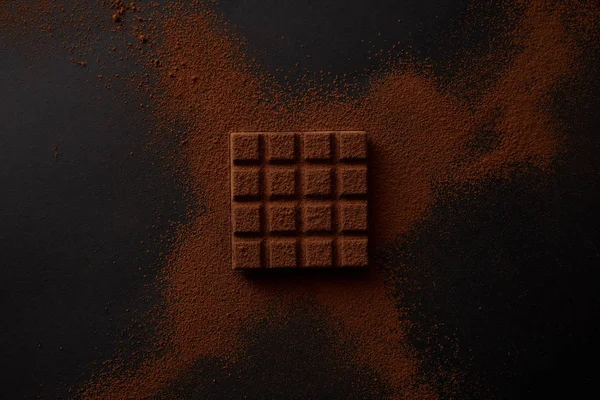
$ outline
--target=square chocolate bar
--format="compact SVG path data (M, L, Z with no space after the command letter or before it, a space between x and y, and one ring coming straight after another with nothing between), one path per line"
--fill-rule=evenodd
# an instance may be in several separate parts
M231 220L233 269L239 270L279 268L368 268L368 198L367 137L365 132L300 132L252 133L231 133Z

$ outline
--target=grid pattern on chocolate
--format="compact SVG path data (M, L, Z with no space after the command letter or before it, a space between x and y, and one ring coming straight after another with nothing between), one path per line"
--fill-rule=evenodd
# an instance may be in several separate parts
M367 140L366 132L256 132L232 133L230 140L231 209L233 269L292 268L355 268L368 266Z

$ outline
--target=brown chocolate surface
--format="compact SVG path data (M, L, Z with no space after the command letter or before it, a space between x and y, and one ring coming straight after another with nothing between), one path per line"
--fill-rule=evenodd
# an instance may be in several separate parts
M231 133L232 227L233 269L280 268L366 267L368 263L367 212L367 171L366 132L307 132L303 133Z

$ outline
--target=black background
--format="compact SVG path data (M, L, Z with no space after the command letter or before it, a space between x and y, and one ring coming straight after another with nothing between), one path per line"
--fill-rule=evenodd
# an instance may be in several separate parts
M145 152L149 120L133 99L128 105L88 83L98 73L93 64L81 69L71 63L69 54L48 50L31 56L23 46L0 48L0 143L2 203L0 210L0 293L2 312L0 398L67 398L67 388L89 380L93 368L112 356L122 341L122 331L159 300L148 285L158 270L165 247L158 237L174 233L168 221L183 221L185 207L178 179L165 173L160 146ZM441 187L433 218L377 255L380 263L399 270L409 263L405 277L422 282L420 291L398 282L396 288L416 325L411 337L415 345L424 350L424 368L466 372L467 382L458 398L520 398L535 395L574 397L594 387L594 362L598 354L596 319L599 310L598 171L600 91L580 91L576 84L556 91L555 114L564 124L570 149L558 160L553 174L525 173L510 182L496 181L483 183L476 193L448 199ZM227 0L216 6L248 41L249 51L272 74L278 67L293 78L294 64L300 60L302 69L352 75L361 83L382 61L371 57L372 46L385 49L400 41L400 49L450 78L457 55L486 45L500 23L510 23L495 1L466 13L467 1L328 0L324 1ZM245 393L249 398L385 398L386 388L377 383L375 372L355 369L344 355L329 354L329 335L306 335L313 327L327 325L316 310L305 304L304 317L276 331L259 327L247 334L249 361L225 377L217 359L203 360L158 398L236 398ZM599 88L596 59L599 49L586 42L588 51L581 61L587 69L583 84L588 88Z

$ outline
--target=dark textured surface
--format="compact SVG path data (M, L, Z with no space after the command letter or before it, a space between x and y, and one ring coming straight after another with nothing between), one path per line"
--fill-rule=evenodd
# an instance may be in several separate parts
M143 283L150 282L159 263L158 234L170 232L166 220L183 218L182 202L172 177L163 176L159 151L142 153L148 126L134 102L128 106L104 96L97 100L98 90L84 82L94 75L49 50L31 57L14 48L0 51L0 180L3 189L0 222L1 257L0 286L3 321L0 343L2 358L1 398L66 398L65 388L88 379L94 364L111 358L122 336L121 332L157 301ZM409 316L422 324L412 332L413 343L427 350L427 366L466 370L478 392L468 389L460 398L522 398L524 394L572 395L594 387L593 363L598 354L596 316L599 310L598 273L600 245L597 238L599 193L598 168L598 96L582 98L576 93L556 93L556 115L565 121L571 149L552 176L527 175L511 183L488 183L474 195L455 200L441 198L434 210L435 221L419 227L417 232L378 256L382 263L404 272L402 276L420 283L419 292L397 283ZM324 70L353 74L361 81L361 69L379 66L376 56L369 59L373 44L384 49L396 42L419 59L431 58L435 69L445 71L455 52L484 45L497 25L488 25L482 35L465 35L476 26L461 23L466 1L227 1L218 6L247 39L252 53L274 74L275 68L292 69L298 61L310 71ZM310 335L314 327L327 328L312 309L296 321L282 323L280 332L259 327L248 333L248 364L224 369L221 360L203 360L161 397L234 398L244 391L249 398L274 397L286 389L292 398L384 398L386 394L369 371L356 371L342 355L332 353L328 333ZM470 19L483 21L498 11L496 1ZM590 70L586 86L598 87L597 70Z
M125 336L138 334L148 328L145 320L140 329L137 325L145 311L154 304L156 297L145 285L153 281L164 245L160 243L159 236L170 232L169 220L183 219L183 205L175 177L169 176L165 180L161 148L145 153L149 123L137 103L111 100L113 93L96 88L85 81L96 78L93 69L74 66L67 56L47 50L35 57L17 47L0 51L0 144L2 203L0 210L0 289L3 326L0 341L2 372L0 399L32 398L41 393L51 398L68 396L65 388L90 377L93 366L111 358ZM122 332L133 324L132 332ZM116 67L104 73L119 71Z
M600 245L596 232L600 219L597 206L600 202L599 159L600 143L599 139L600 117L593 110L600 106L598 91L590 96L576 96L576 87L561 89L556 96L556 117L560 119L568 136L569 150L557 161L553 173L527 171L511 182L491 180L474 190L466 187L457 198L444 196L442 187L429 220L379 254L379 262L399 272L395 279L396 296L403 299L397 305L406 310L414 324L411 334L414 343L426 353L424 371L439 367L467 372L467 382L460 398L494 398L517 399L525 397L557 398L582 397L595 387L596 370L594 366L600 351L596 316L600 310L600 295L597 288L600 283ZM586 84L600 88L596 67L589 69ZM598 48L590 48L589 58L597 57ZM565 98L578 99L566 103Z
M332 329L328 324L321 311L312 304L297 304L297 318L290 320L285 319L276 314L269 315L269 320L260 323L244 335L247 345L242 358L243 362L233 364L221 359L200 360L176 382L157 396L159 400L182 399L233 399L237 398L260 399L284 398L289 399L377 399L386 398L387 391L374 372L364 368L356 368L351 361L352 349L346 348L340 349Z

